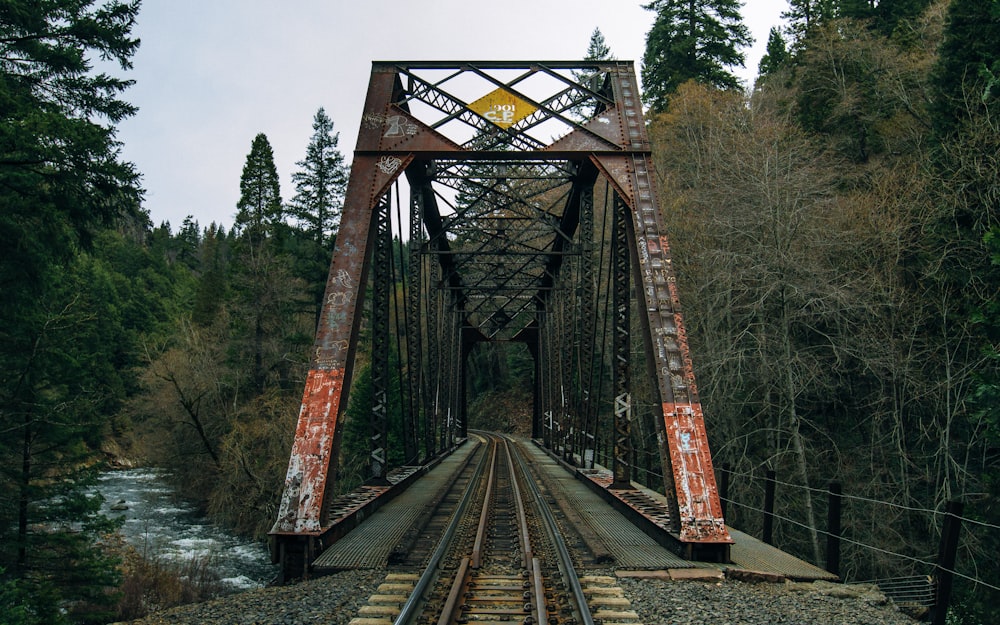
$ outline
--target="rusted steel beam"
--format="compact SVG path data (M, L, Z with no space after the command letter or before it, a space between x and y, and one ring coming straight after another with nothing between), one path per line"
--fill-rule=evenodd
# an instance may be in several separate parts
M595 155L594 160L631 207L631 218L628 223L638 263L634 273L637 282L636 293L644 312L640 317L643 323L646 348L652 357L659 390L662 428L661 456L673 479L673 488L668 488L668 496L672 494L677 506L678 531L682 541L725 545L732 542L723 519L702 410L698 395L665 228L658 204L648 140L642 118L637 86L633 78L622 76L614 86L619 100L623 105L622 132L632 149L631 153L615 156Z
M341 223L332 260L314 347L313 359L306 383L277 519L271 531L279 542L284 535L320 534L326 522L331 466L339 452L341 433L340 417L346 409L358 332L370 248L375 229L372 224L374 206L412 158L407 156L382 159L370 156L356 156L351 170ZM388 101L394 86L393 75L372 75L366 108L372 109ZM379 145L382 129L362 124L357 146L362 149Z

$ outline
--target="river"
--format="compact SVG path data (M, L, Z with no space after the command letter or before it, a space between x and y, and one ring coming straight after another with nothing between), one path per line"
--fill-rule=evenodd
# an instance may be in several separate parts
M123 516L125 521L121 531L126 540L141 552L169 561L182 562L195 558L210 557L211 567L231 590L243 590L262 586L275 577L278 568L271 561L265 545L233 536L197 513L194 507L180 499L164 478L163 473L152 468L108 471L102 474L97 489L104 496L103 513L112 518Z

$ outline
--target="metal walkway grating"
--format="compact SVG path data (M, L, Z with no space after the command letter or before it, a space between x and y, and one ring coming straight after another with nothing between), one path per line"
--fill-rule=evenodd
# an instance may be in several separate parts
M729 528L730 533L735 542L730 550L732 563L724 568L776 574L795 580L806 581L824 580L833 581L839 579L835 575L789 554L735 529Z
M402 539L404 535L438 493L447 487L459 469L477 446L467 441L423 476L418 479L402 493L376 511L357 528L325 550L313 563L314 569L338 569L377 568L385 566L390 552Z
M561 494L590 528L606 545L614 556L614 563L617 567L650 569L691 568L694 564L684 560L660 545L608 504L585 484L553 460L536 445L527 444L520 446L531 459L534 469L541 473L561 490Z

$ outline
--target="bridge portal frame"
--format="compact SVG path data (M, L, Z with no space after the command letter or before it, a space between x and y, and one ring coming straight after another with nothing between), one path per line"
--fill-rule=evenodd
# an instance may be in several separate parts
M271 532L279 559L295 568L321 548L322 536L330 530L329 507L352 375L366 282L380 230L380 207L394 182L405 174L411 187L411 204L426 233L427 246L447 246L430 183L436 161L568 163L576 171L582 171L573 193L585 198L597 176L607 180L621 202L625 241L649 369L656 379L658 442L677 541L703 553L732 544L723 519L665 228L659 207L649 144L632 61L514 61L374 62L325 295L277 519ZM509 121L442 86L465 73L492 87L511 110L526 103L530 113ZM625 487L627 446L628 395L624 392L618 417L613 487ZM439 255L442 282L455 281L450 307L464 311L460 279ZM534 97L526 87L539 75L559 86L549 98ZM450 366L461 368L470 341L480 339L463 333L449 341L464 354ZM480 136L465 140L450 138L446 129L456 123L474 129ZM552 121L565 131L551 142L532 132ZM445 416L428 401L423 404L440 419L464 418L459 403ZM553 253L544 281L558 273L559 253ZM560 232L571 237L581 220L578 213ZM437 114L435 122L425 121L417 108ZM411 454L416 433L408 429L407 452ZM384 437L374 456L384 462ZM444 77L439 82L422 76L424 70ZM537 338L540 333L538 326L522 331ZM462 376L458 374L457 394L462 397ZM438 365L447 360L447 354L437 354ZM374 477L384 478L383 466ZM536 299L544 307L544 295Z

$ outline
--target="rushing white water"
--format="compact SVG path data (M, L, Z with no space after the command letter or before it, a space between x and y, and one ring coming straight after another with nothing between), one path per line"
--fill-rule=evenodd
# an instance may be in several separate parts
M161 473L154 469L130 469L110 471L102 474L97 489L104 497L103 513L112 518L123 516L125 521L121 531L126 540L142 553L169 561L182 562L196 558L210 558L211 567L225 583L235 589L246 589L262 586L275 576L277 569L271 562L265 545L236 537L215 526L178 498Z

